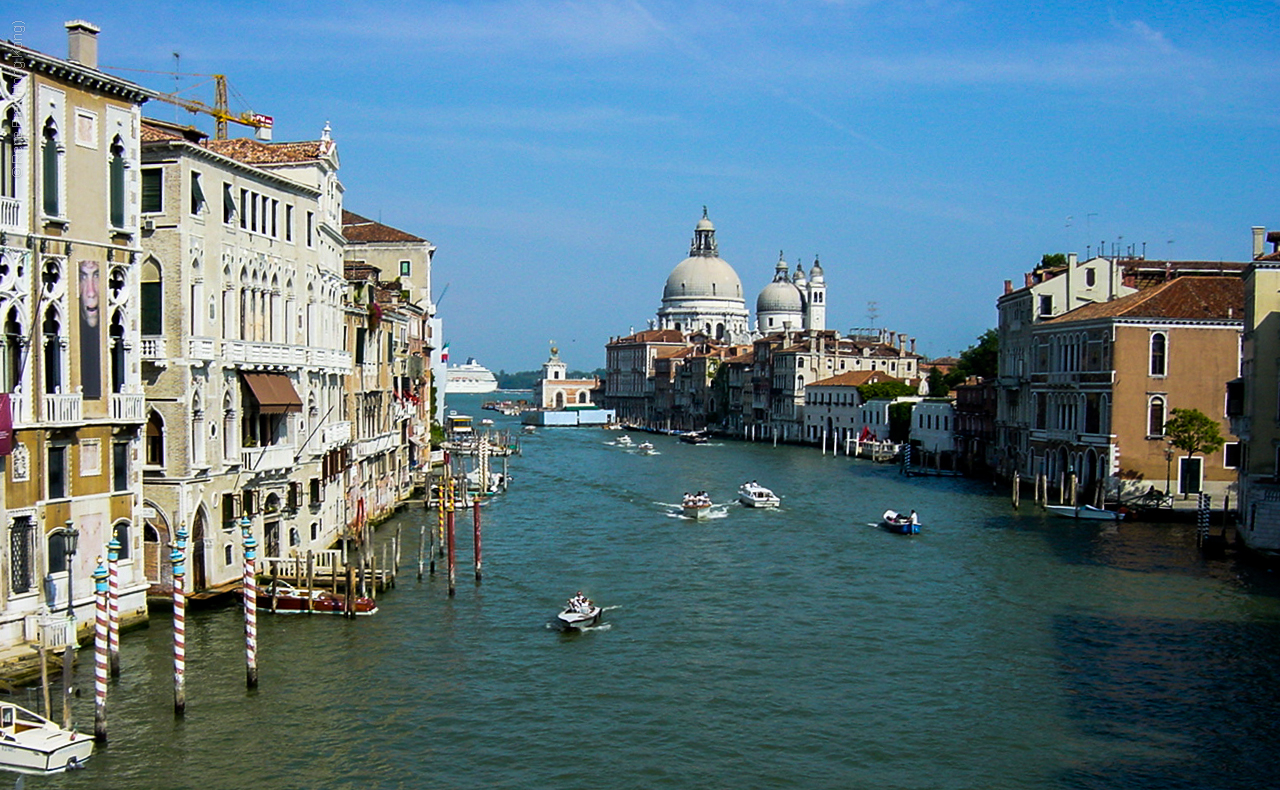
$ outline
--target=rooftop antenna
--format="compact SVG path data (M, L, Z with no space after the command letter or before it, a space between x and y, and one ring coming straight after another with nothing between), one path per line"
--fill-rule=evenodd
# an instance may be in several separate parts
M878 303L876 300L869 300L867 303L867 316L869 320L869 325L873 328L877 326L877 322L879 314Z
M174 74L175 84L174 91L175 95L180 93L180 54L177 50L172 53L174 61ZM174 104L174 120L175 124L179 123L179 117L180 108Z

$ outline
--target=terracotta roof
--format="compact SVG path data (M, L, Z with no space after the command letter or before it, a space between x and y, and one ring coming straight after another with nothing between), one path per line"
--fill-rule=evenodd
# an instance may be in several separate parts
M670 329L657 330L657 329L641 331L628 336L618 338L610 344L625 343L685 343L684 334L678 330Z
M140 139L142 143L153 142L158 142L172 140L180 140L184 139L182 135L174 131L154 126L146 122L141 125L140 132Z
M1143 318L1185 320L1242 320L1244 311L1244 291L1242 278L1236 277L1212 276L1184 276L1112 301L1086 305L1045 322L1051 324L1105 318Z
M343 235L348 241L359 242L426 242L422 238L366 218L352 212L343 210Z
M320 140L295 142L267 143L248 138L238 138L227 140L208 140L206 146L216 152L248 164L261 165L297 163L317 160L328 153L332 141Z
M893 382L907 383L907 380L897 378L880 371L848 371L829 378L818 380L807 386L847 386L854 387L872 383Z

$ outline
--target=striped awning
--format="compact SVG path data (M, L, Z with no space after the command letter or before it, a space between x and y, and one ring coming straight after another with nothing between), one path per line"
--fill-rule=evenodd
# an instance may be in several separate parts
M242 378L258 405L258 412L268 414L280 414L302 412L302 403L288 376L280 373L241 373Z

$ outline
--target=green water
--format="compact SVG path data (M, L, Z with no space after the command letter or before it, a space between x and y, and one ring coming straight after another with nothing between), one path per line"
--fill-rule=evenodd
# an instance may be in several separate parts
M511 462L512 488L484 509L484 581L472 580L470 520L460 520L458 593L450 600L442 575L417 582L411 561L373 618L259 617L260 689L246 693L240 610L196 612L188 620L187 716L173 718L169 627L161 614L149 629L123 638L123 675L109 694L110 743L81 771L57 777L28 777L26 787L125 788L1079 788L1263 787L1275 784L1280 612L1274 574L1197 556L1191 526L1076 522L1013 510L990 486L963 480L904 478L896 470L804 449L732 442L693 446L651 436L660 454L647 457L612 444L617 434L594 429L539 429ZM723 504L750 478L783 496L779 511L755 511L727 503L713 519L694 523L673 513L683 491L704 489ZM565 635L548 627L562 601L580 589L606 607L604 628ZM893 535L873 526L886 508L919 510L924 527L917 537ZM412 547L423 513L413 510L383 526L381 538L398 528ZM92 729L91 667L82 667L81 728ZM449 405L480 416L477 399Z

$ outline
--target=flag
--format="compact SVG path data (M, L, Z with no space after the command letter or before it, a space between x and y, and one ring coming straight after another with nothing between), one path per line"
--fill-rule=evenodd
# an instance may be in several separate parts
M447 363L449 354L449 344L446 342L443 347L441 354L442 363L443 362Z

